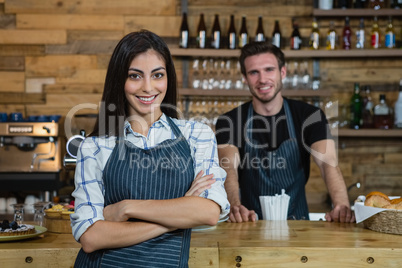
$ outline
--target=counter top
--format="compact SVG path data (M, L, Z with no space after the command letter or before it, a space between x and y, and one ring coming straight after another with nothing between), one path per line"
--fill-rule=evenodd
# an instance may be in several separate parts
M262 220L254 223L221 223L210 229L193 231L190 252L189 267L315 267L369 267L394 267L399 267L402 262L402 240L400 235L385 234L363 228L362 224L347 224L316 221L266 221ZM70 234L47 233L31 239L0 243L0 267L72 267L77 253L80 248L80 244L76 242Z

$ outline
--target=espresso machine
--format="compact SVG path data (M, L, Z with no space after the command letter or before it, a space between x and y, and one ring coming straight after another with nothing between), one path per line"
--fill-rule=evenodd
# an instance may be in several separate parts
M61 185L60 179L61 165L61 143L59 135L59 124L54 122L0 122L0 175L1 191L28 191L53 192L58 190Z

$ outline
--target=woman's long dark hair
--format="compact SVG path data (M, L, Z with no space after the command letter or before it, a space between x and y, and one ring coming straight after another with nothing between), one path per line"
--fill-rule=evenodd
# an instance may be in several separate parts
M175 69L171 55L167 45L158 35L146 30L142 30L137 32L132 32L121 39L114 50L109 63L105 81L103 94L99 113L93 131L89 136L118 136L122 135L124 121L128 116L128 103L126 99L124 89L128 74L128 70L133 59L138 55L151 49L156 51L163 59L166 65L166 69L168 82L166 95L162 102L161 107L162 112L171 117L177 118L176 104L177 94L177 82Z

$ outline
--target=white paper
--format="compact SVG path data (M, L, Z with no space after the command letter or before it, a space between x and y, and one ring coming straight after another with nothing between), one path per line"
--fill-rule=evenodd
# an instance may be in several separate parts
M376 214L383 211L388 210L388 209L372 207L370 206L366 206L365 207L364 202L355 202L354 209L356 219L356 223L358 223L362 222L367 219ZM391 199L400 198L399 196L390 196L389 198Z

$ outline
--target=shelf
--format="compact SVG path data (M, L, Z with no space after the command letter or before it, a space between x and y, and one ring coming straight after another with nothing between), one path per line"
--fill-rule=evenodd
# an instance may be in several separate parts
M246 90L220 90L216 89L212 90L192 89L179 89L179 96L211 96L234 97L251 97L250 91ZM317 90L319 91L307 90L295 89L293 90L283 90L282 95L286 97L326 97L330 96L330 92L325 90Z
M358 130L350 129L337 129L338 133L334 132L333 131L333 135L340 137L350 137L371 138L385 138L383 137L392 138L401 138L402 136L402 129L390 129L386 130L382 129L362 129Z
M332 51L323 49L317 50L306 49L298 50L283 50L285 57L290 58L358 58L365 57L363 58L390 57L402 57L402 49L394 48L396 49L387 49L363 49L341 50L332 50ZM188 49L174 48L170 48L172 56L206 57L238 57L240 54L240 50L218 49L200 49L192 48Z
M313 9L313 16L318 17L343 17L347 16L352 17L362 17L385 16L402 16L402 9L381 9L377 10L365 8L361 8L363 9L333 9L327 10L317 9Z

